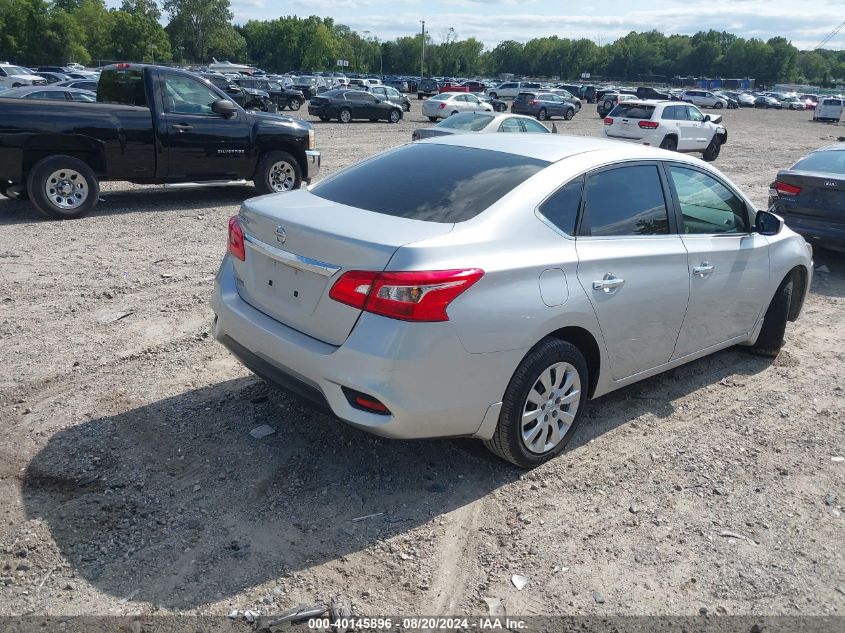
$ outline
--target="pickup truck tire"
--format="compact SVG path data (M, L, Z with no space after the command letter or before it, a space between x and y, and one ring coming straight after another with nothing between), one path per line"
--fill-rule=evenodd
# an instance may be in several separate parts
M54 219L72 219L82 217L95 207L99 199L99 183L92 169L82 160L69 156L59 155L45 158L35 164L29 175L27 182L27 192L30 200L35 207L47 216Z
M352 119L352 114L350 108L342 108L338 115L338 121L341 123L348 124Z
M290 153L282 151L271 151L264 154L259 162L254 179L254 185L260 194L278 193L298 189L302 183L302 175L299 163Z
M720 154L721 146L721 140L719 135L714 135L710 143L704 151L701 157L706 161L711 162L716 160Z
M299 99L294 98L289 101L288 106L291 111L298 111L302 105Z

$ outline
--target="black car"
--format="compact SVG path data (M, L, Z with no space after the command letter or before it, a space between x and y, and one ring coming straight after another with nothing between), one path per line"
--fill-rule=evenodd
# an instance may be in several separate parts
M301 91L306 99L309 100L314 96L327 91L327 84L323 77L311 75L302 75L292 77L292 88Z
M672 99L671 95L667 92L660 91L652 87L641 87L636 88L636 95L639 99L646 100L670 100Z
M360 90L340 89L332 89L312 98L309 103L308 110L310 115L317 116L324 122L334 118L343 123L348 123L354 119L369 119L370 121L385 120L391 123L397 123L402 117L402 109L399 105L383 100L368 92Z
M259 110L265 112L275 112L277 108L270 98L268 93L255 89L241 87L224 76L213 73L199 73L200 76L220 90L226 93L232 100L245 109L252 110Z
M496 112L504 112L508 110L508 104L504 101L500 99L493 98L486 94L478 92L479 93L472 93L480 100L491 105Z
M756 98L754 102L754 108L758 108L767 109L771 108L778 109L782 109L783 107L780 101L773 97L762 95Z
M67 81L71 79L67 74L62 73L58 72L46 71L39 71L35 74L45 79L50 85L61 82Z
M818 149L801 159L788 169L779 171L769 190L769 203L771 211L783 217L786 224L811 243L834 250L845 252L845 141Z
M420 100L424 98L439 94L439 86L436 80L430 78L420 79L417 88L417 98Z
M92 92L96 92L98 87L98 83L96 80L88 79L72 79L70 80L56 83L52 86L59 87L66 87L92 91Z
M299 110L301 106L305 101L305 95L301 90L284 87L280 82L261 77L245 77L234 80L238 85L244 88L258 90L268 93L270 99L276 106L279 110L287 108L293 111Z

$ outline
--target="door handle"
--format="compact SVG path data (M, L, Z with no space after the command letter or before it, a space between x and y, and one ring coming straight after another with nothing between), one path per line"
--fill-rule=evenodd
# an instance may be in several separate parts
M593 283L593 290L600 290L608 294L613 292L624 284L625 280L617 277L611 273L604 274L603 280L595 281Z
M703 278L713 273L715 266L711 264L707 261L703 261L702 264L693 268L693 274L698 277Z
M175 124L171 126L181 133L192 130L193 126L185 124Z

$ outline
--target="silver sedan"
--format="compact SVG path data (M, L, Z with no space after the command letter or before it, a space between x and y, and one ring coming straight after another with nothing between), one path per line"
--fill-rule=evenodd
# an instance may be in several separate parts
M432 121L443 119L460 112L477 111L482 111L493 112L493 106L483 101L474 95L469 93L449 92L447 93L441 93L430 98L423 102L422 107L422 114L427 117Z
M228 250L217 276L212 300L215 337L255 373L303 397L347 423L383 436L401 438L480 437L495 454L522 467L533 467L562 452L590 399L733 345L746 345L751 352L774 357L781 347L787 322L799 317L812 277L811 248L776 215L760 210L722 173L700 160L664 150L611 141L546 134L460 134L403 145L341 171L308 189L250 199L229 222Z
M435 126L415 130L411 135L414 141L437 136L465 133L537 133L546 134L556 130L551 130L532 117L503 113L486 112L467 112L455 114L441 121Z

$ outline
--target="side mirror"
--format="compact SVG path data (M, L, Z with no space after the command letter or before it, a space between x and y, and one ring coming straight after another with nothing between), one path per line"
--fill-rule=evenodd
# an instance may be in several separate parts
M757 214L755 220L755 230L762 235L767 236L773 236L779 234L782 230L784 226L784 220L779 216L768 211L760 210Z
M709 114L704 116L704 122L710 122L711 120L711 118Z
M212 111L224 118L231 118L236 114L237 110L235 106L231 101L224 99L219 99L212 104Z

